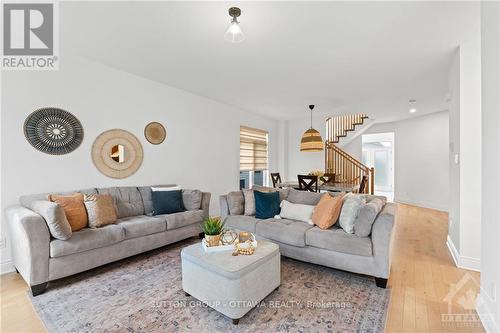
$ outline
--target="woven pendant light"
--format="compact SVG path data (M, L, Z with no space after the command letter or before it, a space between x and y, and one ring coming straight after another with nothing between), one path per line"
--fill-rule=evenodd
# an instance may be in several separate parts
M312 127L312 111L315 105L308 105L311 113L311 127L303 135L301 140L300 151L309 152L316 152L323 151L324 147L322 138L319 132Z

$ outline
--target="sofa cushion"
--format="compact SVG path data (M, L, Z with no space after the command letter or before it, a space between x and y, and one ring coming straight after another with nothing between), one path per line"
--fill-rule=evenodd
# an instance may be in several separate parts
M299 221L307 223L313 226L312 217L313 213L315 209L315 206L311 205L298 204L292 203L286 200L283 200L280 205L281 209L280 214L281 218Z
M185 210L182 203L182 195L181 190L174 190L170 191L152 191L153 205L153 216L176 213L181 212Z
M343 196L339 195L337 196L333 196L328 193L322 194L322 196L318 204L315 208L312 216L312 220L315 225L322 229L328 229L336 223L339 217L341 210L343 202Z
M84 228L88 225L88 218L86 209L84 203L84 195L80 193L75 193L71 195L62 195L52 194L48 196L49 200L58 204L62 207L65 213L67 219L71 227L72 231L76 231L80 230Z
M138 186L139 193L140 192L144 208L144 214L148 215L152 215L153 211L152 193L152 186L143 186L139 187ZM157 185L153 186L154 187L174 187L177 185L175 184L166 184L164 185Z
M87 228L74 232L71 238L67 240L52 240L50 243L50 257L59 257L82 252L111 245L121 241L125 239L125 230L120 226L113 224L95 229Z
M99 188L98 190L99 194L108 193L114 198L117 210L118 219L119 218L142 215L144 214L144 207L142 197L137 187L113 187L109 188Z
M259 219L263 219L272 218L280 213L280 200L278 192L271 192L267 193L256 191L254 191L255 205L255 217Z
M298 204L313 205L317 205L322 195L321 193L310 192L306 191L301 191L291 188L288 192L287 201Z
M161 218L154 217L142 215L140 216L128 217L117 220L117 224L123 228L125 232L125 239L127 239L144 236L160 232L166 231L166 223L165 219Z
M228 228L233 228L238 230L251 232L254 233L256 232L256 226L257 222L262 221L252 216L236 215L230 215L226 217L225 222L225 227Z
M256 225L256 233L261 236L268 239L277 241L282 243L300 247L304 247L306 245L305 240L305 232L313 227L312 226L302 222L284 219L268 219L258 222Z
M191 190L185 189L183 190L182 191L182 201L185 209L189 211L198 210L201 208L202 196L202 192L199 190Z
M244 215L248 216L252 216L255 215L255 203L254 190L250 189L243 189L242 192L244 196Z
M372 226L377 216L384 206L386 202L378 198L374 198L362 206L358 209L358 214L354 222L354 229L356 236L361 237L366 237L371 234Z
M59 204L46 200L35 200L29 202L27 208L42 216L46 223L50 232L51 236L57 239L64 240L69 239L72 235L72 231L71 226L68 221L66 217L65 213L63 209Z
M84 195L84 203L88 216L88 226L91 228L97 228L102 227L106 225L116 223L117 217L117 213L116 208L113 197L108 193L102 194Z
M166 214L155 216L158 218L163 218L166 222L167 230L170 230L179 228L193 224L202 222L204 218L204 214L203 210L197 210L195 211L187 211L176 213L170 214ZM201 228L200 231L201 233Z
M230 215L242 215L244 212L244 197L242 191L234 191L227 194L227 201Z
M314 247L350 254L364 256L372 256L372 243L370 237L358 237L355 235L346 233L343 229L333 225L331 229L323 230L318 227L310 228L305 234L306 244Z
M358 214L359 209L365 204L366 200L365 196L361 195L357 195L352 193L347 193L343 198L343 203L341 211L339 218L339 226L346 232L350 234L354 234L354 222Z

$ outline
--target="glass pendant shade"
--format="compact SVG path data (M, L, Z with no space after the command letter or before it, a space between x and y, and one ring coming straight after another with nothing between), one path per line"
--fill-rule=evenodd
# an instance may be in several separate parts
M244 39L245 41L245 36L240 26L238 21L236 19L232 20L232 21L225 34L224 37L227 41L234 43L238 43L243 41Z
M316 152L323 151L324 147L322 138L320 134L316 129L310 128L303 135L301 140L300 151L309 152Z

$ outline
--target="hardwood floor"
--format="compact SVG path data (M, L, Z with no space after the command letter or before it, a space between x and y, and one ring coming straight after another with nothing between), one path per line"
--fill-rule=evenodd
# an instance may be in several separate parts
M474 299L478 292L479 273L456 268L446 246L447 228L447 213L400 204L398 208L398 216L393 247L393 259L391 275L387 286L391 289L391 299L385 332L485 332L479 322L442 322L442 314L474 314ZM14 272L1 276L0 281L1 322L0 327L2 333L13 332L45 332L44 326L34 311L26 295L27 286L19 275ZM455 284L463 281L463 287L453 294L449 308L446 298Z

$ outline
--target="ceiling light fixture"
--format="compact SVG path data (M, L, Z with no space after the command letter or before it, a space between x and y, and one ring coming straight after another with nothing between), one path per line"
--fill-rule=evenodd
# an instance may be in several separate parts
M409 100L410 107L409 111L410 113L414 113L418 111L417 110L415 106L416 102L416 100L414 99L410 99L412 100Z
M241 14L241 12L240 8L236 7L232 7L228 10L229 14L232 18L230 25L225 34L224 37L227 41L234 43L238 43L244 41L245 37L237 19Z
M311 127L303 135L301 140L300 151L309 152L316 152L323 151L323 141L321 136L319 132L312 127L312 111L315 105L308 105L311 113Z

